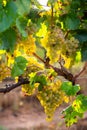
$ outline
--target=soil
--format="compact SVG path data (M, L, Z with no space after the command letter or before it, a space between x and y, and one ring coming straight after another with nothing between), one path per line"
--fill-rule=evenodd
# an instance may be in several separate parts
M68 129L72 130L76 130L76 126L74 124L71 128L67 128L64 123L63 119L61 117L61 113L62 107L61 107L58 109L57 110L55 113L54 118L52 122L47 122L46 120L46 116L43 111L42 108L35 107L33 103L33 106L30 102L29 104L23 105L25 106L19 109L21 110L19 110L15 112L14 112L10 109L9 108L0 112L0 125L3 126L5 126L3 127L7 129L5 130L68 130Z

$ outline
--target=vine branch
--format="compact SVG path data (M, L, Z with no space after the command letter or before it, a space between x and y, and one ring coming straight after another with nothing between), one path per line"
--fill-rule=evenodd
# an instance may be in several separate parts
M68 70L60 63L61 68L55 67L53 65L49 64L50 63L45 61L35 53L33 55L45 64L45 66L46 66L53 69L59 76L62 76L66 79L72 82L73 86L75 84L78 77L85 71L87 66L87 61L85 64L83 68L78 74L74 76L71 72L68 71L70 70Z
M49 62L45 61L35 53L32 54L42 62L46 65L44 66L46 66L53 69L58 75L62 76L66 79L70 81L74 84L74 78L73 74L68 71L62 64L60 64L61 68L54 67L53 65L49 64Z
M77 74L73 77L76 79L86 70L87 66L87 62L85 62L83 69Z
M61 63L59 63L61 67L62 68L54 67L53 65L49 64L49 61L51 60L46 59L48 60L44 60L35 53L33 53L34 56L42 62L44 63L44 64L47 68L51 68L60 76L62 76L69 81L71 81L73 85L74 83L75 85L76 81L81 74L85 71L87 66L87 61L85 64L83 68L78 74L74 76L70 71L69 73L69 69L68 71ZM6 87L2 88L0 88L0 93L5 93L9 92L14 89L24 84L29 84L29 79L21 77L20 75L18 81L19 82L12 84L6 85Z
M6 85L6 87L4 88L0 88L0 93L5 93L9 92L14 89L20 86L21 85L25 84L29 84L29 80L27 79L25 79L21 78L17 83L13 84Z

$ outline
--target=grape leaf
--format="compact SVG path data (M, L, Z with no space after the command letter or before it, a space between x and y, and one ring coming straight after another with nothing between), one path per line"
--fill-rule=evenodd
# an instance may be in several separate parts
M0 48L8 51L12 53L13 53L15 44L16 42L16 34L15 30L14 30L10 28L11 29L7 30L1 34L1 39L2 43L0 47Z
M26 29L27 23L28 22L27 18L22 17L18 17L16 20L16 25L20 33L23 37L27 37L28 35L25 29Z
M65 121L67 126L70 126L78 121L78 117L82 118L84 113L87 111L87 96L81 94L80 96L79 94L73 102L72 105L71 105L64 110L63 109L62 114L64 114Z
M15 58L15 61L13 66L12 69L11 73L12 77L21 76L19 75L23 74L27 64L27 60L23 57L21 56L19 56Z
M80 113L76 112L72 106L71 104L70 106L68 106L64 111L63 109L62 114L64 114L64 115L66 126L70 127L68 126L70 126L78 121L78 117L82 117L83 115L83 113Z
M80 41L80 45L81 44L85 42L87 42L87 30L85 29L80 29L76 31L76 35L74 36Z
M34 75L32 76L31 74L30 79L30 86L34 87L35 82L36 83L39 83L38 89L40 92L43 88L43 86L47 84L46 77L43 75L32 74Z
M78 8L80 8L80 3L81 5L80 0L76 1L75 0L71 2L70 7L73 11L74 10L76 9L77 12Z
M16 2L15 2L18 9L18 14L22 16L25 14L29 13L31 5L31 1L29 0L16 0Z
M0 32L2 32L9 28L15 20L17 16L17 9L15 3L13 1L9 1L9 3L8 1L6 5L3 9L3 7L0 8Z
M87 61L87 43L86 45L87 39L87 30L85 29L80 29L76 31L76 33L75 37L80 41L81 51L81 57L82 61Z
M83 61L87 61L87 43L83 43L85 44L82 44L81 51L82 62Z
M64 17L62 15L63 19L62 17L63 23L63 25L65 29L72 30L78 29L79 25L80 25L80 21L78 17L75 15L70 14L66 14Z
M71 96L72 95L73 96L74 95L80 90L80 86L78 85L72 85L72 82L63 82L61 86L61 89L67 94L65 95Z
M80 113L84 113L87 109L87 96L80 94L82 95L79 95L77 96L75 101L73 102L73 106L74 110Z

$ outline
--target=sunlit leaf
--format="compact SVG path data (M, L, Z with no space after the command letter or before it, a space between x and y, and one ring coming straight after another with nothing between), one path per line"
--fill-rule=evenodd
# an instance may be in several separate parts
M80 90L80 86L78 85L72 85L72 82L63 82L61 86L61 88L66 94L67 95L69 96L74 95Z
M24 57L20 56L15 58L15 62L12 69L11 73L12 77L21 76L19 75L23 74L26 67L27 61Z
M62 114L63 112L64 115L66 126L68 126L68 127L72 125L78 121L78 117L82 117L83 115L83 113L76 112L72 106L71 105L68 107L64 110L63 110Z
M43 86L47 84L46 77L43 75L38 75L34 73L34 76L33 74L31 75L30 76L30 84L33 88L35 83L39 83L38 90L41 91L43 87Z

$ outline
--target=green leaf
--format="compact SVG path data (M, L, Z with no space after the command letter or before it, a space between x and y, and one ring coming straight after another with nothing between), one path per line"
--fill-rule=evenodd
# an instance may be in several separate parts
M24 57L20 56L19 56L15 58L15 61L20 68L23 69L25 68L27 61Z
M83 115L83 113L76 112L72 106L71 105L68 107L64 110L63 110L62 114L63 112L65 120L66 126L70 127L68 126L70 126L78 121L78 117L82 117Z
M12 77L21 76L19 75L23 74L27 64L27 60L23 57L21 56L19 56L15 58L15 60L11 73Z
M43 75L38 75L35 73L33 73L31 74L29 80L30 78L30 86L34 87L35 82L36 83L39 83L38 89L40 92L43 88L43 86L47 84L46 77Z
M28 35L26 31L26 30L28 19L24 17L18 17L16 20L16 25L20 33L23 37L27 37Z
M78 121L79 118L78 117L82 118L84 113L87 111L87 96L81 94L80 96L79 94L73 102L72 105L71 105L62 111L62 114L64 114L65 122L67 126L70 126Z
M82 95L78 95L76 98L76 99L73 104L75 104L73 106L74 110L80 113L85 113L83 112L87 111L87 96L80 94Z
M16 34L15 30L14 30L10 28L11 29L7 30L1 34L1 39L2 43L1 48L2 49L6 50L12 53L13 53L16 42Z
M72 96L76 94L80 89L80 86L79 85L75 85L73 86L71 82L63 82L61 86L61 89L67 94L65 95L71 96L72 94Z
M82 61L87 61L87 43L84 43L81 48L81 53Z
M38 87L38 90L41 91L42 91L43 87L43 85L41 83Z
M0 8L0 32L2 32L9 28L15 20L17 16L17 9L15 3L13 1L9 1L9 3L8 1L6 5L3 9L3 7Z
M29 13L31 5L31 0L16 0L16 2L15 2L18 9L18 14L22 16L25 14Z
M65 29L72 30L78 29L79 25L80 25L80 21L78 17L75 15L69 14L67 14L63 17L65 18L61 18L63 19L62 23L63 21L63 25Z
M72 10L73 10L77 9L78 11L78 7L79 9L81 5L80 4L80 0L76 1L75 0L71 2L70 7Z
M75 37L79 40L81 44L85 42L87 42L87 30L85 29L80 29L76 31L76 33Z
M14 77L22 75L24 71L23 70L19 68L19 66L15 63L12 69L11 73L12 77Z

